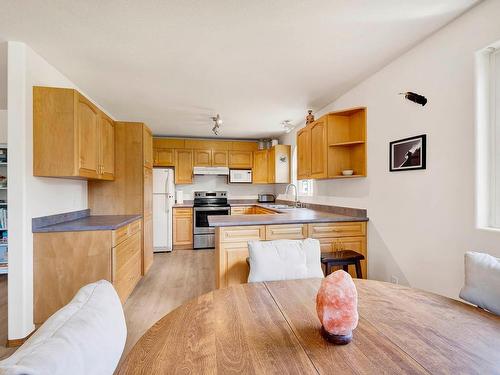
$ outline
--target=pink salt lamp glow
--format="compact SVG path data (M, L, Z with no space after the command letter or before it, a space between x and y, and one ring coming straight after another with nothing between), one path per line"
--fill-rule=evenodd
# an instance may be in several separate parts
M316 298L316 308L319 319L322 324L322 334L325 339L335 344L341 345L348 344L352 339L352 332L357 326L358 322L357 299L358 299L356 287L349 273L339 269L323 279Z

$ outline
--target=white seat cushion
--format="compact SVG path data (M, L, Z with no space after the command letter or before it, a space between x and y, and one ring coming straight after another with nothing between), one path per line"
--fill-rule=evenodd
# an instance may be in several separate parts
M465 255L465 283L460 292L460 298L500 316L500 259L487 254L475 252L467 252Z
M321 266L321 253L319 240L314 239L308 239L304 240L285 240L263 241L249 241L248 245L249 249L250 273L248 278L248 282L254 282L297 279L312 278L320 278L324 277Z
M54 314L10 357L0 363L0 374L7 375L70 375L113 374L121 356L124 348L127 332L125 320L121 303L113 287L109 282L103 280L88 285L80 289L72 301Z

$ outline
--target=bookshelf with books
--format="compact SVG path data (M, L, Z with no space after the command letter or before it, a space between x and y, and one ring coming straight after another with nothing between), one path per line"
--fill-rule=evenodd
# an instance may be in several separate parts
M3 144L0 144L0 274L8 274L8 216L7 183L7 167L8 163L7 156L7 145Z

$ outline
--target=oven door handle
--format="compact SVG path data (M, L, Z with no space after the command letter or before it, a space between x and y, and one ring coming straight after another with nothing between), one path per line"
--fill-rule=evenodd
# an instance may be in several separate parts
M230 207L194 207L194 211L202 212L205 211L207 212L212 211L230 211Z

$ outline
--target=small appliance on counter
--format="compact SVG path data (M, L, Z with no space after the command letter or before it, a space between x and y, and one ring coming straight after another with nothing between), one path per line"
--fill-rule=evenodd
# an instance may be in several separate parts
M178 204L182 204L184 203L183 196L183 191L181 190L177 190L176 193L176 203Z
M266 193L262 194L258 194L258 202L261 203L274 203L276 198L275 199L275 195Z
M237 170L231 169L229 173L229 183L252 183L252 170Z

